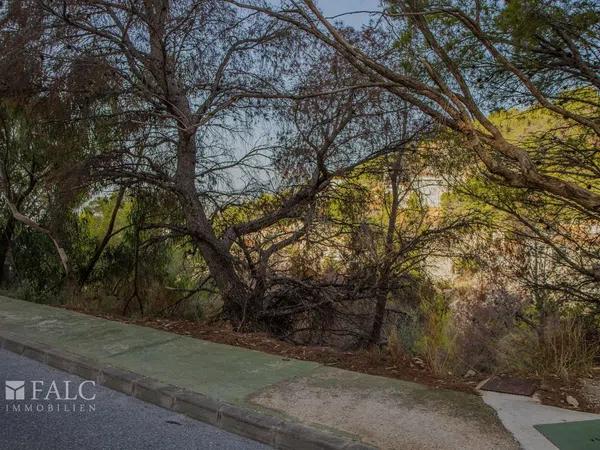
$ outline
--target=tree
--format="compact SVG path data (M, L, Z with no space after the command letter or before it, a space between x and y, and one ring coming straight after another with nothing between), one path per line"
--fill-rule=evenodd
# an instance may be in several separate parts
M119 183L146 183L174 193L184 218L184 223L165 223L165 227L184 228L200 252L223 299L225 315L237 321L255 316L261 308L264 283L258 283L244 270L245 260L235 248L243 249L245 238L287 220L298 220L335 177L377 154L393 151L397 147L369 145L364 152L351 155L331 152L344 144L349 148L353 138L350 123L364 122L369 111L355 112L360 98L346 95L339 102L330 94L325 102L335 100L332 112L320 126L326 130L317 143L305 138L302 145L308 149L313 166L309 175L279 189L277 199L264 210L223 227L223 215L233 205L253 199L249 193L239 194L226 180L232 167L241 172L261 164L258 151L267 152L268 148L258 147L243 155L235 155L235 141L244 136L259 105L264 112L267 100L317 98L314 90L293 95L282 88L293 83L292 73L278 62L296 44L288 29L222 2L190 1L176 4L163 0L126 3L119 2L68 2L58 6L53 2L38 2L60 31L53 38L61 48L60 58L71 60L85 54L89 65L99 61L107 64L104 69L119 80L121 87L120 114L143 114L146 118L146 129L121 149L97 159L97 176ZM326 91L338 89L338 80L324 80L313 87ZM286 244L284 240L262 250L263 260ZM318 48L314 51L321 63L330 64ZM276 48L270 45L277 39L280 45Z
M78 270L76 252L76 209L94 189L101 190L107 186L90 175L90 160L105 151L110 151L135 128L131 123L116 123L112 120L114 111L114 81L101 70L95 71L89 69L102 69L102 60L90 61L84 56L70 59L67 64L47 57L53 50L49 30L44 26L48 17L39 9L25 10L25 6L14 2L2 22L2 47L10 50L0 58L1 83L0 96L0 195L6 208L4 232L0 247L0 263L5 264L7 249L11 246L17 224L45 235L53 244L61 265L63 277L54 287L73 282ZM53 284L48 279L41 284Z
M511 2L502 7L496 2L424 2L419 0L389 1L378 24L386 22L386 28L368 28L363 42L350 40L346 33L328 20L311 0L285 2L282 8L275 10L265 2L249 3L234 3L293 25L336 50L364 77L360 84L369 83L380 86L424 112L442 126L462 136L466 148L474 152L492 175L512 187L539 190L574 203L596 215L600 206L600 195L597 188L570 174L563 166L550 171L543 169L525 146L511 141L485 114L490 105L487 99L497 100L496 90L500 81L503 86L501 93L511 92L520 105L531 104L563 119L571 126L583 128L597 140L600 133L597 101L579 97L569 97L576 107L565 107L562 93L567 86L597 90L597 79L592 68L598 68L598 45L597 34L600 18L596 2L562 2L558 5L541 1ZM523 36L525 17L532 17L542 26L537 34L531 32ZM538 54L533 67L524 56ZM525 5L526 15L520 14L519 5ZM561 81L549 84L548 79ZM552 53L552 58L543 57Z

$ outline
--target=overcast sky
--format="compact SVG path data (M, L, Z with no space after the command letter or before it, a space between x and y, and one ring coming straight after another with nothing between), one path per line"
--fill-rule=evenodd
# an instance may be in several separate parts
M361 25L368 22L369 18L368 10L369 11L381 11L380 0L318 0L318 5L328 17L344 14L344 15L335 20L341 20L350 25L356 28L360 28ZM352 12L357 12L359 11L367 11L355 14L345 14Z

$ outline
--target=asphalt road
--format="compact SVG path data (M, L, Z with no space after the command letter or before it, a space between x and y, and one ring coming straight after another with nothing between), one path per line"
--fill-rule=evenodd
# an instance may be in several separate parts
M63 450L80 449L123 449L188 449L267 450L269 447L229 433L211 426L97 385L89 383L82 385L80 398L79 386L84 380L78 377L49 367L41 363L0 349L0 449L59 449ZM5 381L25 381L24 400L6 400ZM18 389L19 383L12 383L13 389L8 390L9 396L18 396L23 391Z

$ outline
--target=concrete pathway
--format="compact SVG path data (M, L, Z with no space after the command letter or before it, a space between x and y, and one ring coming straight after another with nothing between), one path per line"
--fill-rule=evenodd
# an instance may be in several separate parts
M508 430L512 432L523 448L527 450L542 450L557 449L554 445L535 429L533 425L571 422L600 419L600 415L575 411L544 405L530 397L485 391L481 391L484 401L496 410L502 422Z
M361 374L241 348L218 344L147 328L106 320L61 309L0 297L0 335L5 332L108 365L208 396L279 418L292 420L342 436L349 436L383 449L514 449L520 447L511 434L504 428L493 409L478 396L454 391L430 388L414 383Z

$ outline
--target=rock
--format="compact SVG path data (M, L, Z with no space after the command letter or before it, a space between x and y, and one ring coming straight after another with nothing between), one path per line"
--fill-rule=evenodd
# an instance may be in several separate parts
M468 378L472 377L476 375L476 372L474 370L470 369L464 374L464 378Z
M571 406L575 408L579 407L579 403L577 399L570 395L567 395L566 398L566 402Z
M419 357L415 357L414 359L413 357L413 362L418 366L422 368L425 366L425 365L424 361L420 358Z

